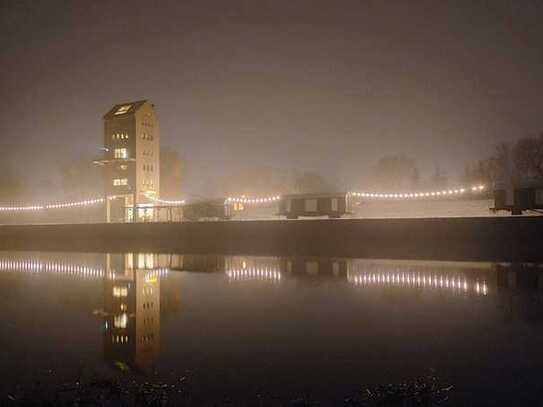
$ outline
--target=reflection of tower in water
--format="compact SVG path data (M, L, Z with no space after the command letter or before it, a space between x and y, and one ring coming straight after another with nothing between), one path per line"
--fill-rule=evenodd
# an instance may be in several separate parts
M164 269L155 268L155 256L151 254L107 254L106 276L104 280L104 305L105 317L104 354L105 360L119 367L127 365L132 368L139 369L144 369L152 364L159 352L160 346L160 277L168 271Z

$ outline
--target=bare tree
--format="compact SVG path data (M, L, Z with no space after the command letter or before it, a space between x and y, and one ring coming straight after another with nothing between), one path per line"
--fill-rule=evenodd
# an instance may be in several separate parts
M519 174L522 178L538 178L543 179L543 133L536 137L531 137L520 139L516 144L513 150L513 157L516 169L518 170Z
M509 144L503 143L498 145L497 145L493 154L487 158L475 161L466 165L464 171L462 178L462 182L469 184L477 184L481 183L487 185L491 185L497 181L501 181L512 180L517 176L512 159L511 148Z
M329 192L334 192L335 188L332 183L328 181L325 177L315 172L311 171L307 171L302 173L295 176L294 183L294 190L298 193L306 193Z
M11 166L4 162L0 164L0 204L3 204L20 201L24 196L25 192L24 183L19 173Z
M61 176L61 185L66 199L86 199L89 197L98 196L103 194L103 169L93 164L91 159L84 156L59 163L59 169Z
M258 196L266 196L279 194L287 192L289 189L287 184L285 178L274 169L263 166L258 168L247 167L224 176L221 189L222 193L228 196L240 196L244 195L253 197Z
M160 150L160 186L161 198L177 199L181 196L182 188L182 183L184 174L185 164L178 152L167 147L162 147Z
M387 155L378 160L378 161L373 168L372 175L373 181L376 185L377 188L388 190L415 187L420 183L420 174L414 160L404 155Z

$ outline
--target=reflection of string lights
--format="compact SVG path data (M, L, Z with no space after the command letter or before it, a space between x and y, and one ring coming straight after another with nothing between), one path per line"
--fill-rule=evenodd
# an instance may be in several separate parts
M279 196L274 196L262 198L247 198L243 196L241 197L230 197L226 198L225 202L226 204L231 203L255 204L263 204L275 202L280 200L282 198Z
M434 191L410 193L382 193L360 192L349 192L349 196L360 198L383 199L418 199L442 197L447 197L458 196L468 192L469 189L465 188L459 188L455 189L451 189L438 191ZM481 192L487 188L483 185L472 186L470 190L475 193Z
M44 262L36 260L0 260L0 271L11 272L48 273L93 278L103 278L105 273L103 269L81 265L73 265L57 262Z
M227 270L226 273L230 281L253 280L259 280L277 282L281 281L281 272L271 267L258 268L254 267L250 267L245 269L237 269Z
M103 268L99 268L82 265L72 265L59 262L45 262L37 260L0 260L0 272L10 272L33 273L37 274L46 273L78 277L89 278L101 278L105 277L111 280L117 280L116 274L112 272L106 273ZM146 272L145 277L151 279L166 276L169 272L169 268L160 268Z
M165 268L159 268L145 273L145 282L150 283L156 282L156 280L160 277L167 275L169 273L169 269Z
M347 276L348 282L357 286L396 286L418 288L448 289L453 291L462 292L466 292L473 291L477 294L488 295L488 287L485 280L481 283L477 280L475 284L469 284L466 278L455 277L451 277L447 275L426 274L407 272L395 272L397 273L383 272L353 273L348 272Z

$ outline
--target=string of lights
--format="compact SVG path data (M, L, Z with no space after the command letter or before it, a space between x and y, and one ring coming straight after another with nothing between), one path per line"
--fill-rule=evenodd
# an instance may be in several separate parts
M146 197L154 202L163 204L175 206L184 205L186 201L184 200L165 200L157 198L149 194L145 194Z
M259 198L249 198L244 196L240 197L230 197L226 198L225 203L227 204L231 203L254 204L265 204L275 202L280 200L282 198L278 195L276 196L267 197Z
M248 268L240 269L232 269L226 271L229 281L250 280L261 280L272 281L277 282L281 280L281 272L275 269L270 267L263 268L253 267Z
M480 193L486 189L486 185L477 185L470 188L459 188L437 191L432 191L409 193L387 193L365 192L349 192L347 196L358 198L381 199L390 199L394 200L403 199L416 199L446 197L450 197L462 195L466 193ZM98 198L80 201L22 206L0 206L0 212L13 212L36 211L55 209L60 209L78 207L85 207L105 203L105 198ZM279 201L281 197L280 195L258 198L240 197L229 197L225 199L225 204L238 203L252 205L267 204ZM165 200L154 197L150 195L145 196L156 203L175 206L185 205L186 200ZM116 197L109 197L108 199L112 200Z
M96 199L91 199L82 201L66 202L62 203L46 204L39 204L28 206L14 206L0 207L0 211L9 212L34 211L39 211L47 209L59 209L75 207L82 207L95 205L99 204L103 204L105 200L104 198L98 198Z
M477 185L470 188L459 188L436 191L432 191L409 193L386 193L364 192L349 192L348 195L352 197L360 198L381 199L391 199L395 200L400 199L422 199L426 198L449 197L458 196L467 193L480 193L487 188L483 185Z

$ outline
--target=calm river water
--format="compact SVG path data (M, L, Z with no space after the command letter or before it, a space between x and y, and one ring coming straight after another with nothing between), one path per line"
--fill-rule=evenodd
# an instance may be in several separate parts
M342 405L347 401L357 404L380 384L412 383L419 378L434 380L449 405L543 405L543 388L540 375L543 370L543 269L536 265L480 263L400 261L329 258L298 258L134 253L116 254L0 252L0 290L1 404L41 398L59 399L59 391L74 392L74 386L92 386L100 391L114 381L155 384L155 389L175 389L166 396L188 405Z

